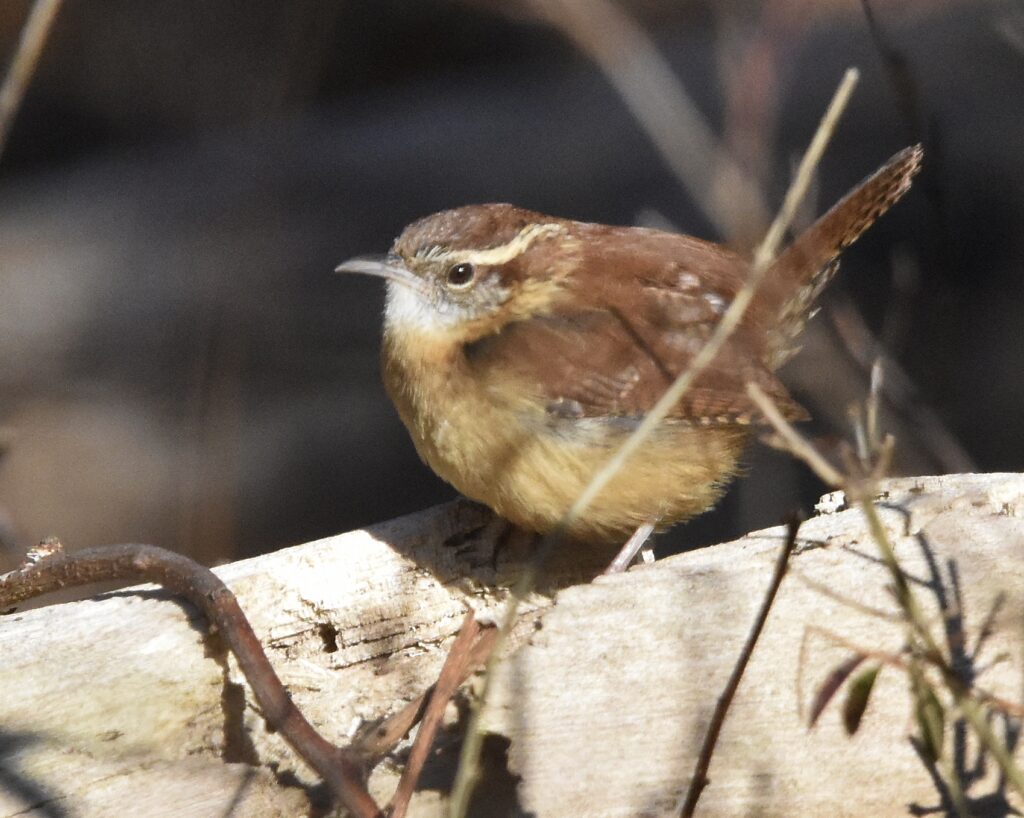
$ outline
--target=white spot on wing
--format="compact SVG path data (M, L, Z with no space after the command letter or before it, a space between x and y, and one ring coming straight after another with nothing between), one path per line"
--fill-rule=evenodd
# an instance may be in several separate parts
M725 302L723 298L717 294L712 292L709 292L704 295L704 299L716 314L722 314L725 309Z
M699 277L690 272L684 271L679 273L676 281L678 289L685 291L699 288L700 282Z

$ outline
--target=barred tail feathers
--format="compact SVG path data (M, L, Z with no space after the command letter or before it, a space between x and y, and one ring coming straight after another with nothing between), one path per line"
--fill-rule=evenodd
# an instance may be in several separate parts
M779 358L777 365L790 356L785 350L802 329L816 298L838 268L837 257L909 190L913 178L920 169L923 153L921 144L899 151L884 165L854 188L810 227L802 233L779 255L766 275L763 305L778 312L783 341L772 356Z

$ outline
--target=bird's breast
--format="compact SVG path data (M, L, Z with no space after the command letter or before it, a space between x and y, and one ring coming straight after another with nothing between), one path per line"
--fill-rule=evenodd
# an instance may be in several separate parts
M505 381L495 372L485 379L469 367L460 345L436 333L388 326L383 347L383 381L421 457L437 474L469 498L482 502L510 521L526 529L544 532L556 527L586 486L635 427L635 420L621 418L573 417L547 411L545 403L529 399L524 385ZM569 530L576 537L601 541L619 541L644 521L659 520L665 524L693 517L714 503L736 468L736 461L746 437L746 430L738 427L700 428L684 424L668 424L657 431L597 498L585 516Z

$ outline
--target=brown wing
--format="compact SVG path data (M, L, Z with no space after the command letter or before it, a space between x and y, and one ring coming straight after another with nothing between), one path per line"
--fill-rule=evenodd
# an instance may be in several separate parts
M620 251L621 242L599 240L610 236L591 237L591 271L605 265L606 274L571 283L569 295L554 313L512 323L466 346L467 362L499 392L510 378L556 415L580 417L641 417L649 411L679 374L684 371L709 338L746 270L738 259L713 245L698 247L694 239L651 233L648 254L634 244L628 252ZM729 341L710 368L703 373L669 416L706 424L749 423L757 414L746 394L746 382L753 381L771 396L790 419L804 419L807 413L789 397L784 387L761 361L762 333L745 323ZM722 254L722 274L717 277L704 266L699 282L688 268L686 251L667 256L675 260L666 264L665 248L655 246L671 239L678 249L695 251L710 248Z
M564 298L551 314L516 321L466 346L467 362L500 394L510 379L547 405L554 414L584 417L607 416L640 417L649 411L676 377L687 368L750 273L748 263L723 247L686 236L642 229L573 223L573 265L564 282ZM834 270L834 258L906 191L921 162L920 146L902 151L850 193L785 250L772 267L737 331L669 416L704 423L742 423L758 416L746 395L746 383L757 383L791 420L805 418L807 413L791 399L772 371L787 358L817 294ZM520 258L509 265L510 280L531 267ZM552 252L539 243L531 252L540 254Z

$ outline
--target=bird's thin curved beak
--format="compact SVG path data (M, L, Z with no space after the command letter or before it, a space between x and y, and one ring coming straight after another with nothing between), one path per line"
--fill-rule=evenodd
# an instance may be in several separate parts
M426 293L426 287L423 280L409 271L396 256L361 256L350 259L335 268L335 273L358 273L371 275L384 278L404 285L422 293Z

